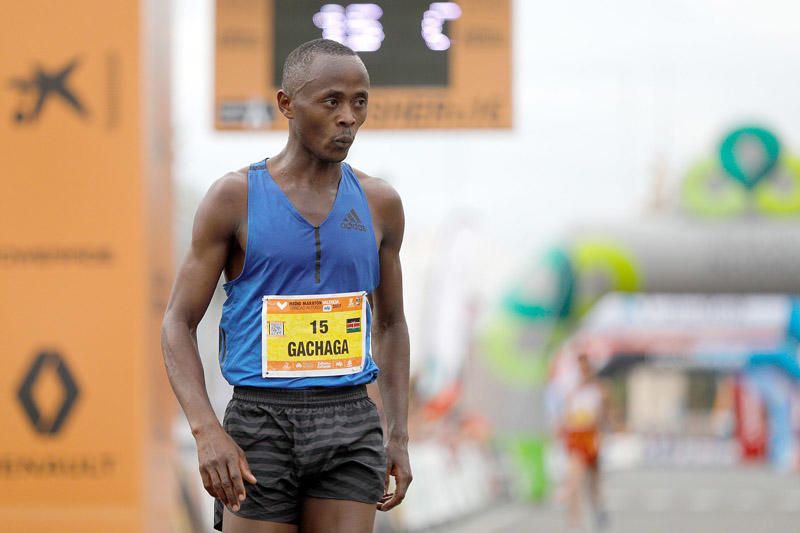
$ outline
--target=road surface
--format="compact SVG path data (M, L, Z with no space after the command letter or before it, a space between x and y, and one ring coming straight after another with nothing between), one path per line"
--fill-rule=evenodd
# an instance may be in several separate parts
M611 515L611 525L605 530L609 533L800 533L800 474L779 474L763 468L708 469L696 468L610 472L605 482L607 505ZM558 533L564 530L563 513L555 502L540 505L510 504L498 507L489 512L476 513L454 523L428 529L432 533ZM584 531L591 532L593 528L587 527Z

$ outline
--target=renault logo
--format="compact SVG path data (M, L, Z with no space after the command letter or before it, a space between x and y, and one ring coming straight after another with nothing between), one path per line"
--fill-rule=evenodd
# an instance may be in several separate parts
M41 434L54 435L59 432L72 409L79 395L78 386L65 361L60 354L50 351L43 351L38 354L26 374L18 390L17 396L26 414L34 429ZM57 379L63 393L60 406L45 413L37 404L34 392L37 382L48 374L48 373Z

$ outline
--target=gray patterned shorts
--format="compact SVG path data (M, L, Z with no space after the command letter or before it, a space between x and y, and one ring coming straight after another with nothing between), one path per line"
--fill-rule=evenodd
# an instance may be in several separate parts
M383 496L386 462L383 444L383 432L375 404L368 397L365 386L310 389L272 389L235 386L233 397L227 407L223 423L224 428L245 453L250 467L257 480L256 486L245 482L247 496L236 515L248 519L297 524L304 497L341 499L374 504ZM222 531L223 505L218 499L215 503L214 528Z

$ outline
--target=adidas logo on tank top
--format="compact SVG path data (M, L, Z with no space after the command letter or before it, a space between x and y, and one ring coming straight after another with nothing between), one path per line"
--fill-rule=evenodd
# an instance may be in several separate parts
M348 230L356 230L364 232L366 231L366 226L362 222L356 212L355 209L351 209L349 213L345 216L340 225L341 228Z

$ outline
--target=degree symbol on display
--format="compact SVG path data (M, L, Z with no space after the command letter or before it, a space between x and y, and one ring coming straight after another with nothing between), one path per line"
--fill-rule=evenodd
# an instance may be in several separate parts
M458 19L463 12L456 2L435 2L430 4L430 9L424 12L421 24L421 34L428 48L434 51L444 51L450 49L451 41L442 31L445 22Z

